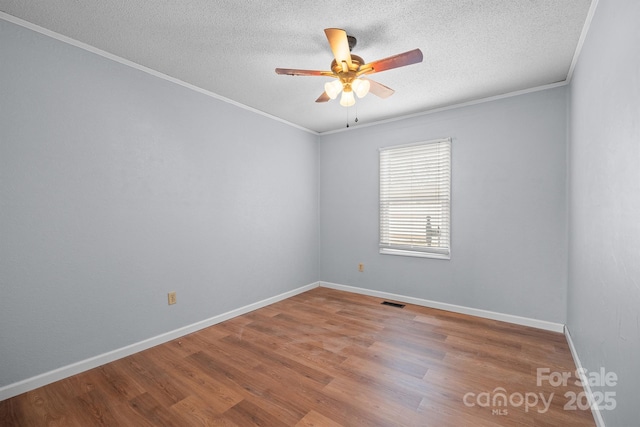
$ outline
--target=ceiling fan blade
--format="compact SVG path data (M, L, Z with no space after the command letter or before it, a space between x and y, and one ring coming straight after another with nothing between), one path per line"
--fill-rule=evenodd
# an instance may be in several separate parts
M420 49L415 49L410 51L409 51L379 60L366 64L360 67L361 70L365 70L363 74L371 74L384 71L391 69L422 62L423 58L423 55Z
M346 62L348 67L352 66L351 56L346 32L344 30L335 28L329 28L324 30L332 51L338 65Z
M296 69L280 68L276 68L275 71L278 74L282 75L303 76L332 76L335 74L330 71L308 70Z
M315 102L319 103L323 102L327 102L331 99L330 98L326 92L322 92L324 93L318 97Z
M382 84L370 79L366 79L370 82L370 87L369 92L383 99L388 97L394 94L394 90Z

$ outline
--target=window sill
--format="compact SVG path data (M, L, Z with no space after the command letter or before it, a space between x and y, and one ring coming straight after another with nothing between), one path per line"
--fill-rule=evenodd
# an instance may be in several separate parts
M383 248L379 250L380 254L402 256L438 259L450 260L450 253L445 254L443 253L433 253L417 251L406 250Z

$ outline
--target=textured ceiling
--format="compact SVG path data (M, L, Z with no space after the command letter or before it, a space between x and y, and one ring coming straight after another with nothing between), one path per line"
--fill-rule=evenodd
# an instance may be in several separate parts
M322 132L343 128L357 116L359 125L559 82L566 80L592 0L443 0L393 1L389 0L347 1L167 0L0 0L0 11L74 39L313 131ZM327 77L294 77L274 74L275 67L328 70L333 57L323 31L327 27L342 28L358 39L353 52L369 62L416 48L423 50L424 62L372 75L373 79L396 90L391 98L381 99L370 94L348 109L340 106L337 100L322 104L313 102L322 93Z

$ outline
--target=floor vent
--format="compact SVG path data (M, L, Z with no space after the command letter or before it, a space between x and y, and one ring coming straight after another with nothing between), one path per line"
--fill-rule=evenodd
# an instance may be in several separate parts
M387 301L386 301L384 301L380 304L390 306L398 308L404 308L405 306L406 305Z

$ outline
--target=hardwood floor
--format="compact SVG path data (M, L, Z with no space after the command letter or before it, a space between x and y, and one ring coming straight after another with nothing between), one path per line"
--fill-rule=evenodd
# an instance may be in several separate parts
M251 426L569 426L595 426L590 410L565 409L573 392L578 398L583 390L575 384L575 369L565 337L561 334L411 305L401 308L384 306L381 299L322 288L318 288L181 338L7 400L0 402L0 426ZM547 374L569 372L573 374L567 384L554 387L545 379L538 385L537 368L549 368Z

